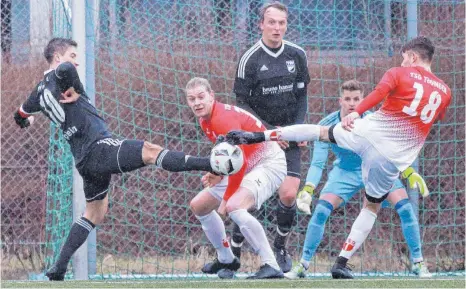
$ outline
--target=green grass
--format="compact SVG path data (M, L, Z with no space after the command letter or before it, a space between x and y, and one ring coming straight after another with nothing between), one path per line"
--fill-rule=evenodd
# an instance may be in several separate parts
M426 279L413 279L405 278L401 279L389 278L381 278L346 280L318 279L292 280L243 280L239 279L233 280L180 280L147 280L141 281L137 280L129 281L77 281L71 280L63 282L27 281L1 281L1 288L466 288L464 276L460 278Z

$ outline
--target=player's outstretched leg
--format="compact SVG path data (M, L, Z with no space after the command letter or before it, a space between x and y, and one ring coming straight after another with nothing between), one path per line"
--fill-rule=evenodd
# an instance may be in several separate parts
M314 255L322 239L324 232L325 228L325 224L328 218L333 210L333 205L329 202L325 200L319 200L307 228L302 257L299 263L293 267L291 271L285 274L286 278L290 279L305 278L305 273L309 267L310 261Z
M60 252L58 260L55 263L46 273L46 275L50 281L63 281L64 279L68 264L72 256L86 240L90 232L94 229L96 225L102 222L107 211L108 207L108 196L104 195L106 197L101 200L97 200L87 203L84 215L75 222L72 226L68 236Z

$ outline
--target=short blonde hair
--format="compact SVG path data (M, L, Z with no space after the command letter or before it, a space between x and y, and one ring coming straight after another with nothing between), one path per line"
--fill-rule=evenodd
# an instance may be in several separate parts
M207 92L212 92L212 89L210 84L208 80L204 78L199 77L195 77L190 80L189 80L187 84L186 83L185 93L189 90L193 89L199 86L202 86L206 88Z
M361 94L364 94L364 89L362 84L358 81L354 79L352 80L345 81L341 86L340 89L340 94L342 94L344 90L351 91L361 91Z

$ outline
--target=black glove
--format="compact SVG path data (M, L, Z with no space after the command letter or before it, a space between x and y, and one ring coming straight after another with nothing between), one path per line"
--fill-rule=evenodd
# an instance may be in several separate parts
M21 127L19 128L25 128L29 126L30 124L28 118L24 118L20 115L19 111L16 111L14 114L14 119L17 125Z
M221 143L226 141L226 139L224 135L221 135L217 136L217 138L214 144L214 146L215 146Z
M228 132L226 136L226 141L231 144L237 145L246 144L250 144L259 143L265 141L265 136L263 132L248 132L240 130L233 130L229 132Z

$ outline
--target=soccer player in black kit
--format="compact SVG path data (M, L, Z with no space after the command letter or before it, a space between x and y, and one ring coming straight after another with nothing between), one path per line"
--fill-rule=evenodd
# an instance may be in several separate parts
M77 169L83 178L86 207L84 214L72 226L67 239L61 250L58 260L46 274L49 280L63 281L70 258L74 253L85 241L92 230L102 222L108 208L108 198L107 194L112 174L127 172L153 164L166 170L176 172L193 170L212 171L209 158L203 158L188 156L181 152L167 150L158 145L140 140L114 139L108 130L105 122L91 103L84 90L76 69L78 65L76 49L78 44L71 39L55 38L49 42L44 51L44 55L50 66L48 71L45 71L43 80L38 83L28 98L14 114L14 120L22 128L28 127L33 119L31 114L42 112L52 121L61 127L65 138L70 145Z
M307 108L307 86L310 81L305 51L297 45L283 39L287 26L288 8L279 2L273 2L262 7L260 14L260 28L262 32L262 38L242 55L238 64L234 87L238 106L250 112L260 119L268 129L295 124L303 124ZM279 189L279 199L276 212L277 226L277 232L273 247L278 262L283 272L287 272L291 269L292 261L286 249L286 239L292 227L296 214L296 196L300 182L300 149L305 143L288 142L284 141L279 143L286 155L287 163L287 176ZM240 256L240 247L244 239L236 225L233 231L232 248L236 255Z

